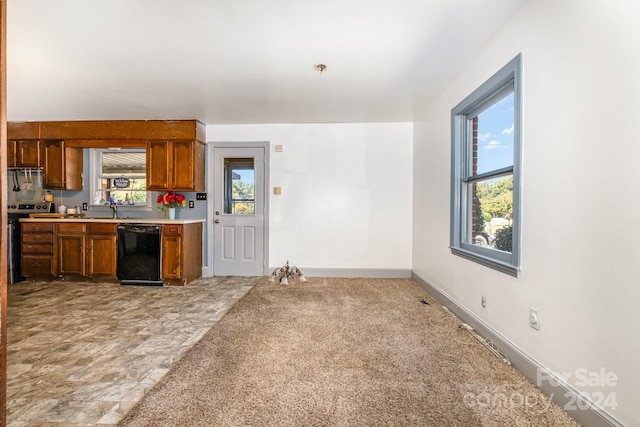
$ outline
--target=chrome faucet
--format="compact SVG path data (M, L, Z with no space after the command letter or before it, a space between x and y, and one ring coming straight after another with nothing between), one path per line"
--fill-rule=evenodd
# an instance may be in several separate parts
M115 203L111 203L110 206L111 210L112 208L113 213L112 217L113 219L117 219L118 217L118 205Z

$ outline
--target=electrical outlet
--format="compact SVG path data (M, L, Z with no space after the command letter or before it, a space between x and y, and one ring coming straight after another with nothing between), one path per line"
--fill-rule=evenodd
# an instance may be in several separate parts
M188 207L190 208L194 208L194 202L193 200L189 200L188 203Z
M82 210L84 211L88 210L88 204L86 203L82 203Z
M534 308L530 308L529 319L529 326L535 329L538 330L540 329L540 322L538 310Z
M206 193L196 193L196 200L206 200Z
M486 306L486 297L484 296L482 296L481 303L482 307L485 308Z

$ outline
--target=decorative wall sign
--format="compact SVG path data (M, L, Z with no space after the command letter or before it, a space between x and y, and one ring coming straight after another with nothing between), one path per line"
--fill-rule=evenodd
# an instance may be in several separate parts
M129 178L121 177L117 177L119 178L114 178L113 181L115 188L128 188L130 185L130 180Z

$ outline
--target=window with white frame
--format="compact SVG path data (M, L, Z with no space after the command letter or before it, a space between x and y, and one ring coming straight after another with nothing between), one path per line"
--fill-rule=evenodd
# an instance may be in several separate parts
M91 185L91 206L103 206L112 203L133 206L150 206L150 201L146 188L146 149L120 149L91 149L92 174Z
M451 207L451 249L452 253L514 276L518 275L520 264L520 202L521 108L521 55L518 55L452 110L452 184Z

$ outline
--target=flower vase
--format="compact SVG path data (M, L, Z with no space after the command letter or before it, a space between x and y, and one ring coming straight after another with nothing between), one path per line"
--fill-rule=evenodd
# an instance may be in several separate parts
M170 207L169 210L169 219L174 220L176 217L176 208L174 207Z

